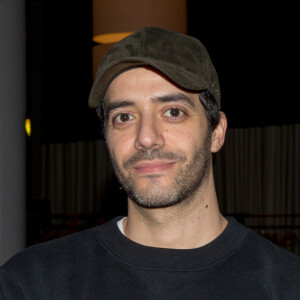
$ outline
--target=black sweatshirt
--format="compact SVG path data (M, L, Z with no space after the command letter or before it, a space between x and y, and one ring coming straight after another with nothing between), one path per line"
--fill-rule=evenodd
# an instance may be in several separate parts
M292 254L274 245L269 241L243 226L232 218L228 219L229 223L223 233L212 242L200 248L188 250L165 249L142 246L126 238L117 227L117 221L119 217L106 224L52 241L29 247L9 260L0 270L0 299L56 299L89 299L200 299L300 299L300 257Z

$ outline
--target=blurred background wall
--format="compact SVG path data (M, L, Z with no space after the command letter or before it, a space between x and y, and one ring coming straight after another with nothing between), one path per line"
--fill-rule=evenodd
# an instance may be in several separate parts
M25 6L22 0L13 0L11 1L0 1L0 134L1 138L0 151L0 265L12 255L21 250L25 245L25 135L24 128L26 95L25 88Z

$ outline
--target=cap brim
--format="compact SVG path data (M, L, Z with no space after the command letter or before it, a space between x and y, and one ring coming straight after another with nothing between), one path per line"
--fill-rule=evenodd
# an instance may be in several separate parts
M209 85L204 79L206 74L203 74L202 80L198 77L183 68L179 66L175 66L164 62L145 58L137 60L136 57L129 57L115 62L109 66L99 74L97 74L96 78L91 90L89 98L89 106L93 108L98 108L104 96L109 85L116 75L126 69L136 66L150 66L154 68L163 74L177 85L185 89L189 90L198 91L206 89L209 89Z

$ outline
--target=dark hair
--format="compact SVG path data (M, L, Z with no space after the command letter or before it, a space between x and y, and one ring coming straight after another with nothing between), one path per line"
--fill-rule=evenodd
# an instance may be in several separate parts
M220 118L219 108L217 102L215 98L208 90L204 90L199 93L199 97L200 101L204 108L207 117L209 128L212 132L215 129L219 122Z
M200 101L204 108L207 117L209 128L211 132L215 129L219 122L220 117L219 110L217 102L215 98L208 90L204 90L199 92L199 97ZM106 137L107 122L106 107L106 103L105 98L104 98L101 104L96 110L101 122L101 130L104 137Z
M216 100L212 94L207 90L206 90L199 92L199 97L200 101L204 108L207 117L208 123L209 134L211 134L218 124L220 119L220 114L218 105ZM216 162L216 153L212 153L212 165L215 166Z
M107 115L105 115L106 109L106 107L105 102L106 104L105 98L104 98L99 106L96 108L96 112L98 116L100 119L101 124L100 125L101 131L101 135L105 138L106 138L107 120Z

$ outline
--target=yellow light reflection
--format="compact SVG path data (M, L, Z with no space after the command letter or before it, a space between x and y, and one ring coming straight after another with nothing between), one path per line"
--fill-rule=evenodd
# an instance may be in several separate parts
M93 41L97 43L104 44L115 43L119 41L132 33L133 32L120 32L118 33L110 33L98 35L93 37Z
M27 118L25 120L25 129L27 136L31 136L31 119Z

